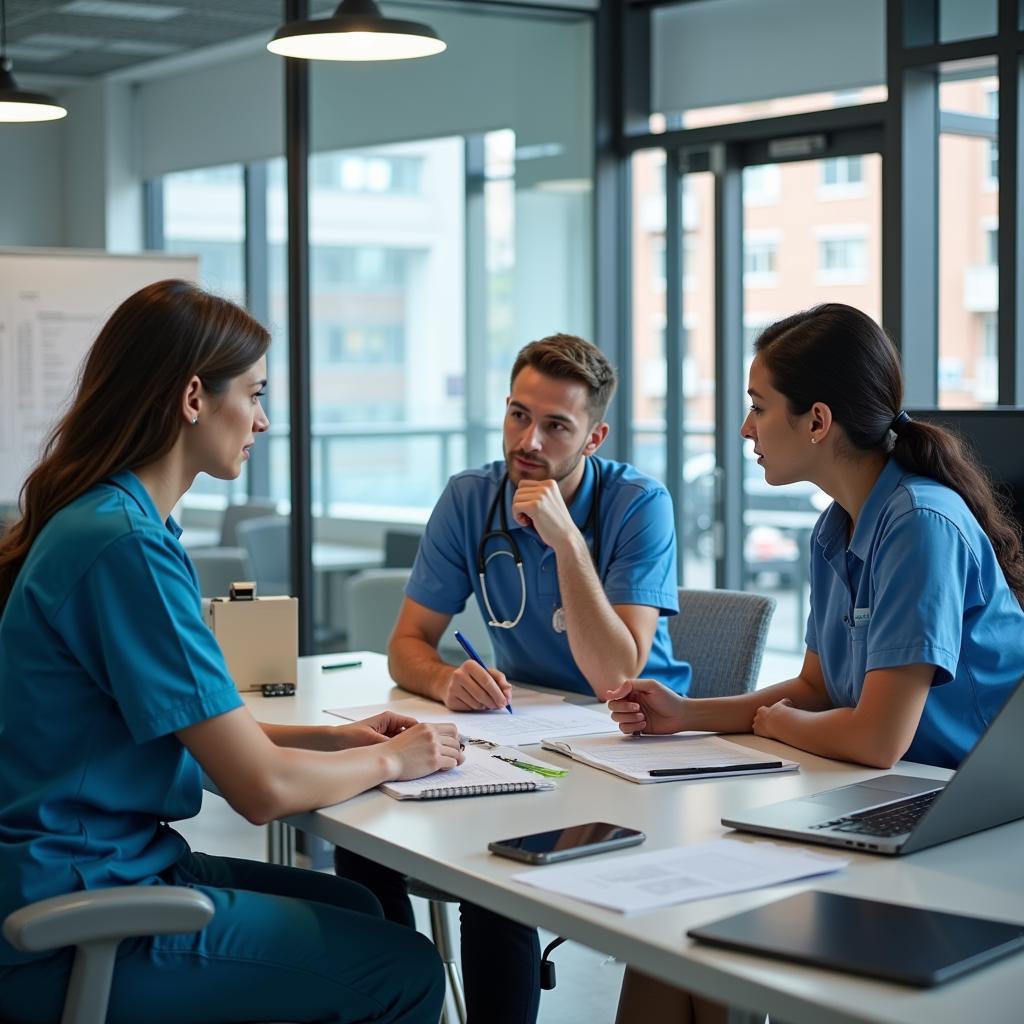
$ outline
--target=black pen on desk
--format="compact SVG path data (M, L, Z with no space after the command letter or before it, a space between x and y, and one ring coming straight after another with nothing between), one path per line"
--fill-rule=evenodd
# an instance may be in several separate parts
M470 658L486 670L487 666L466 637L458 630L453 630L454 637ZM510 703L506 703L506 709L511 715L512 711Z
M361 667L363 662L357 659L348 661L325 664L321 665L321 671L332 671L336 670Z
M782 761L770 761L766 762L725 765L718 765L663 769L655 769L648 772L650 777L691 776L718 773L738 773L748 771L762 770L782 767Z

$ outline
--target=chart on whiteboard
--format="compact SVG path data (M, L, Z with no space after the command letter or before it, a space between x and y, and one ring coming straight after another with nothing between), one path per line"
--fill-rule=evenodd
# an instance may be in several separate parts
M145 254L127 256L72 250L0 250L0 503L14 501L29 469L38 460L42 447L58 419L66 409L77 382L83 360L98 331L119 303L143 285L170 277L196 280L198 267L195 257Z

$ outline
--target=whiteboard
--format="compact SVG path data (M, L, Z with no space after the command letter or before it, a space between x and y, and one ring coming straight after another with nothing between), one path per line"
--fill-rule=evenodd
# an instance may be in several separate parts
M83 358L103 323L124 299L145 285L168 278L198 280L198 257L163 254L116 255L98 251L65 249L0 249L0 503L14 502L25 477L37 460L50 429L66 408L75 388Z

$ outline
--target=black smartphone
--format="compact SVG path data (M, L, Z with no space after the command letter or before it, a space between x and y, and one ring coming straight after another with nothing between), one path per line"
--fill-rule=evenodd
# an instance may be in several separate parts
M638 830L603 822L592 822L549 831L495 841L488 844L488 849L496 854L533 864L545 864L639 844L645 840L645 834Z

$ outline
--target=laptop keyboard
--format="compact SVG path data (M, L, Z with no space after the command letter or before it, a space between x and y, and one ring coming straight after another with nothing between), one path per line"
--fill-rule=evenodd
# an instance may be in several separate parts
M866 810L811 826L816 829L828 829L842 832L887 837L909 833L929 808L941 790L937 790L914 796L882 807Z

